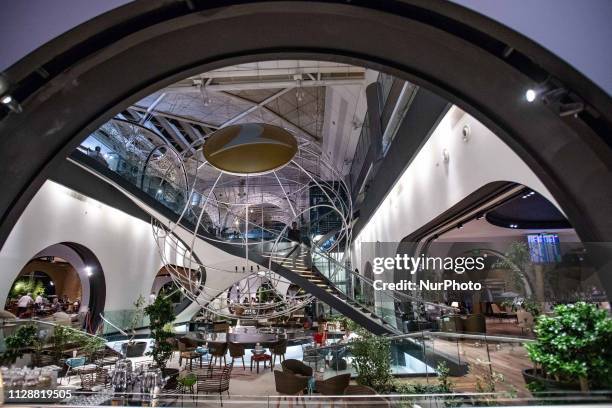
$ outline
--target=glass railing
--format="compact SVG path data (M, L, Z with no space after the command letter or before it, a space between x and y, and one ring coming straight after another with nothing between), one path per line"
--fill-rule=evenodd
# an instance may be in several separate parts
M212 394L174 393L170 394L118 393L102 392L98 393L78 392L71 392L71 397L54 403L58 405L69 407L95 406L99 407L112 406L169 406L220 406L222 398L223 407L236 407L255 406L259 408L282 408L298 406L306 408L337 406L378 407L396 407L401 408L424 407L444 408L462 406L539 406L543 407L578 406L609 404L612 396L610 392L604 392L587 395L579 393L562 393L510 398L494 393L427 394L359 395L349 395L327 396L316 394L293 396L274 395L266 396L249 395L240 391L224 397ZM49 407L48 403L35 401L27 403L29 407Z

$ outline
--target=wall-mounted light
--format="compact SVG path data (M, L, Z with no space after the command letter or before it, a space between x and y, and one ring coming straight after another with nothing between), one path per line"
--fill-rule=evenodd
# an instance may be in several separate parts
M467 143L469 141L471 134L471 129L469 125L467 124L463 126L462 131L462 140Z
M449 152L445 147L442 151L442 156L443 162L448 163L450 159L450 154Z
M537 94L536 90L529 88L525 93L525 99L530 103L534 102L537 96Z

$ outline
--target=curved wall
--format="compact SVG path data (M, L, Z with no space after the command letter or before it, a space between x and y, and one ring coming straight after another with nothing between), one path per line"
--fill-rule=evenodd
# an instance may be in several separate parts
M353 240L352 265L361 271L365 270L365 263L376 256L394 256L394 254L375 254L374 245L365 245L362 252L361 243L386 242L399 242L406 236L444 212L484 185L497 181L511 181L530 187L559 207L548 190L529 168L503 141L470 115L453 106L440 122L418 154L404 171L368 222ZM467 125L470 129L468 142L463 141L462 128ZM443 155L445 149L448 153L448 161L444 162Z
M151 232L151 225L138 219L75 192L51 181L47 181L32 200L20 218L0 253L0 298L6 298L12 281L26 263L43 249L60 242L75 242L91 250L99 260L106 279L105 311L132 309L132 304L140 294L148 298L156 273L162 266L157 247Z

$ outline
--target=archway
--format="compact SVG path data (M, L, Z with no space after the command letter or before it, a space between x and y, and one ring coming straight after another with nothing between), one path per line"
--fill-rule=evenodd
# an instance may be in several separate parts
M155 3L141 1L131 3L88 22L44 46L8 70L12 93L24 109L22 114L10 113L3 121L0 153L0 173L13 175L0 180L2 223L0 227L0 243L4 241L24 208L48 176L84 137L116 113L153 90L185 76L222 66L274 57L335 60L361 64L393 74L435 91L474 116L501 137L538 175L563 209L584 241L612 241L612 220L609 216L612 200L610 131L612 103L608 95L559 58L502 25L452 3L401 1L370 3L332 1L314 6L304 1L271 4L267 2L233 2L229 7L217 7L217 3ZM525 90L545 82L586 108L573 115L565 115L563 102L526 104L522 100ZM209 44L204 50L196 39L213 37L223 37L225 41ZM66 123L61 129L48 133L48 122ZM609 255L604 252L602 262L609 262ZM602 275L609 290L612 282ZM341 36L338 32L351 32L352 36ZM121 75L128 70L139 75ZM277 23L280 16L284 19L281 27ZM335 30L320 30L323 25Z
M100 314L104 309L106 294L105 278L101 264L93 252L81 244L70 242L62 242L48 247L35 254L19 273L16 281L22 276L35 274L39 271L49 276L49 287L53 283L54 291L53 295L62 298L60 310L78 315L80 326L90 332L95 332L100 322ZM44 314L50 314L56 311L50 309L50 304L44 310ZM43 293L51 297L51 293ZM16 292L12 291L9 298ZM8 298L7 304L11 303Z

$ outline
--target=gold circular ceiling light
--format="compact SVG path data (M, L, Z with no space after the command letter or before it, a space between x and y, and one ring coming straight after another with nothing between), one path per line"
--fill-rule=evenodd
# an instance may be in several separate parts
M263 174L281 168L291 161L298 149L297 141L291 133L284 129L274 125L259 123L246 123L227 126L216 131L207 138L203 148L204 157L210 164L221 171L233 174Z

